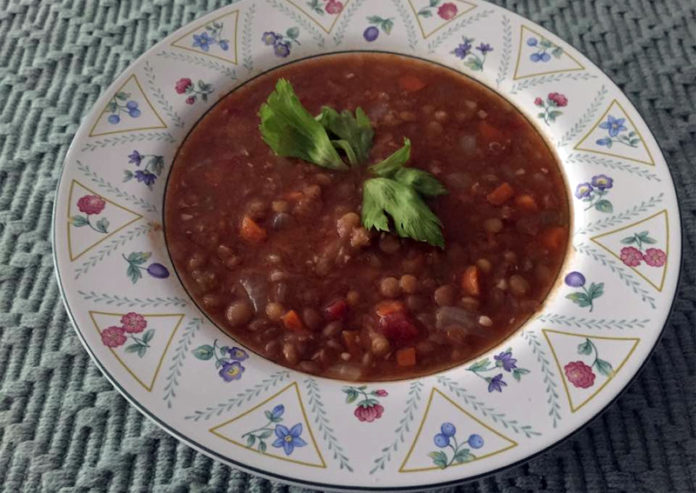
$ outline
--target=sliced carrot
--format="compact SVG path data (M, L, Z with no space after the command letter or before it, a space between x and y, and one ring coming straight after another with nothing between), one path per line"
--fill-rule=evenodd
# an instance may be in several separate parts
M479 134L482 140L486 143L494 142L498 142L502 144L506 139L505 135L498 129L486 121L484 120L479 123Z
M427 84L419 78L413 75L409 75L405 75L399 78L398 82L401 88L406 91L411 92L415 92L423 89Z
M390 314L397 312L406 311L403 303L399 301L395 301L387 300L379 303L376 308L376 312L379 317L384 317Z
M401 349L397 350L396 355L396 361L399 366L414 366L416 363L416 351L414 347L408 347Z
M302 199L304 196L303 192L297 191L293 192L289 192L284 195L284 199L296 201Z
M551 227L544 230L541 234L541 241L543 245L547 248L551 250L558 250L565 245L565 241L567 237L567 229L564 227L560 227Z
M263 241L267 238L267 233L265 229L260 226L252 219L248 216L245 215L242 220L241 229L240 233L243 239L251 243L259 243Z
M341 332L346 347L351 355L355 356L359 356L362 352L358 338L358 331L349 331L345 330Z
M496 206L502 205L509 200L514 196L514 190L510 184L506 182L504 182L491 192L487 196L487 200L492 204Z
M295 310L290 310L284 314L281 319L286 329L296 331L301 331L305 328L299 316Z
M480 286L479 274L479 270L477 266L473 265L466 268L462 276L461 281L461 287L468 295L473 296L479 296L481 291Z
M527 211L534 212L538 211L538 205L533 195L527 194L518 195L515 199L515 205L521 209Z

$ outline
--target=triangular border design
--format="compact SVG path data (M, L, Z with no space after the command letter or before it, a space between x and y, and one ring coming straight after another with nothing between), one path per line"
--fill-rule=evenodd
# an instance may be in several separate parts
M455 0L459 3L468 5L470 8L459 13L453 18L448 20L428 34L426 35L419 17L416 8L413 4L413 0L408 0L409 5L414 15L419 28L419 30L424 40L429 38L441 29L465 15L469 13L479 6L466 0Z
M427 402L424 413L414 438L408 451L401 464L398 472L402 473L421 472L435 470L442 470L437 466L409 469L404 469L412 454L416 444L422 432L422 429L428 416L433 399L436 393L453 405L460 411L486 429L511 444L509 446L490 453L478 456L472 461L459 464L454 464L449 467L455 467L484 459L501 453L511 449L517 446L517 442L499 432L463 408L443 392L437 388L433 387Z
M522 53L524 33L524 29L540 37L549 38L534 30L525 25L520 25L520 31L517 58L513 75L513 80L519 80L547 75L562 73L582 71L587 69L585 66L577 60L574 56L569 53L565 47L562 47L564 55L572 59L580 68L575 68L558 70L554 70L527 75L519 77L518 75Z
M133 79L136 85L143 96L145 101L161 124L161 126L155 126L136 128L131 128L123 130L116 130L108 132L94 133L94 131L100 120L106 111L106 105L98 115L91 128L88 137L96 137L123 133L127 133L146 130L150 130L168 128L166 124L157 111L147 95L134 72L125 80L113 94L117 94L119 92Z
M217 437L241 447L247 450L269 458L281 460L301 465L319 468L326 469L326 463L316 441L314 434L311 428L310 421L307 415L305 407L300 394L297 382L292 382L253 407L233 418L211 427L208 431ZM313 446L320 460L321 464L311 463L277 455L273 455L261 452L253 448L248 447L242 443L232 439L216 431L217 430L255 411L288 390L293 387L294 388L303 418Z
M656 213L643 219L617 229L591 237L590 240L606 251L621 262L621 260L619 256L597 240L599 238L611 235L627 229L631 228L648 221L662 214L665 214L665 222L666 236L665 247L666 259L662 275L661 281L659 286L656 285L639 271L633 267L628 267L659 292L663 290L670 259L670 237L669 212L666 208Z
M618 374L625 364L630 358L633 353L640 342L640 338L626 337L619 337L601 336L561 331L550 329L542 329L542 332L552 354L560 375L560 379L564 388L571 413L578 411L595 397L613 380L613 376L606 379L604 383L600 386L588 397L579 405L575 407L572 401L563 369L547 334L547 332L564 335L587 338L591 339L625 341L635 341L633 346L624 359L614 370L614 375Z
M181 313L163 314L150 314L142 313L142 317L180 317L170 336L158 363L151 382L149 386L138 377L119 356L112 348L108 348L117 360L138 383L150 393L153 388L166 355L171 345L174 336L185 318L185 314ZM112 316L122 316L124 313L103 312L98 310L90 310L88 313L98 334L102 335L93 314Z
M143 218L144 216L107 198L91 189L75 179L72 179L70 186L68 196L66 215L67 223L67 240L69 257L71 262L73 262L92 249L121 230ZM93 194L98 196L110 204L137 216L137 217L128 222L115 230L103 236L103 237L76 256L73 255L71 240L70 208L72 204L74 185L76 184Z
M347 7L351 0L344 0L343 8L341 12L335 15L335 18L328 30L321 24L302 7L293 0L284 0L298 10L304 15L312 22L319 27L320 30L328 35L332 32L338 21L345 11Z
M171 47L191 52L201 56L208 56L234 65L238 65L239 58L238 53L238 45L237 41L240 12L239 10L233 10L224 14L214 18L203 24L200 24L190 30L170 43ZM184 46L177 45L180 41L198 31L208 25L218 20L232 15L235 14L234 27L234 61L229 60L229 59Z
M654 157L650 151L649 147L640 131L637 127L633 120L625 109L617 99L613 99L607 107L605 111L592 127L590 128L574 147L575 150L593 153L630 161L651 166L655 166ZM640 139L651 161L645 161L628 157L618 154L581 147L602 121L606 118L614 104L621 110L629 122Z

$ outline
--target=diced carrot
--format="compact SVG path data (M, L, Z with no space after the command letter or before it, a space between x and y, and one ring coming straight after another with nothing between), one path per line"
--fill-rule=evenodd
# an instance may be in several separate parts
M295 310L290 310L284 314L281 319L286 329L296 331L301 331L305 328L299 316Z
M398 312L406 311L403 303L399 301L386 300L379 303L376 308L376 312L379 317L385 317L390 314Z
M358 340L358 331L349 331L345 330L341 333L346 347L351 355L355 356L359 356L361 353L361 347Z
M567 238L567 231L565 227L560 227L551 227L544 230L541 234L541 241L543 245L547 248L551 250L557 250L561 248L565 243L565 239Z
M398 82L401 88L406 91L411 92L415 92L423 89L427 84L419 78L413 75L409 75L405 75L399 78Z
M416 351L414 347L408 347L401 349L397 350L396 355L396 361L399 366L414 366L416 363Z
M242 220L240 233L243 239L251 243L258 243L264 241L267 237L267 233L265 229L260 226L252 219L248 216L245 215Z
M538 211L538 205L533 195L527 194L518 195L515 199L515 205L521 209L527 211L534 212Z
M485 143L496 142L503 144L506 139L505 135L498 129L486 121L484 120L479 123L479 133L481 138Z
M487 200L492 204L496 206L502 205L509 200L514 196L514 190L510 184L506 182L504 182L491 192L487 196Z
M481 291L480 286L479 275L479 271L478 266L472 265L465 269L461 279L461 287L468 295L473 296L479 296Z
M290 200L297 201L303 198L304 196L303 192L297 191L293 192L289 192L284 195L284 199Z

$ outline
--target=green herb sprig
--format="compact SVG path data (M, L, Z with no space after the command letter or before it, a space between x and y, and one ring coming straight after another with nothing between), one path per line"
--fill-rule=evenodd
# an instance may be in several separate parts
M284 79L279 79L274 90L260 109L259 114L261 120L260 129L263 139L277 155L298 158L323 167L336 170L346 170L350 167L364 164L368 159L374 136L374 131L366 114L361 108L357 108L354 114L347 110L340 112L325 106L315 118L302 105L289 82ZM362 221L364 228L390 232L390 218L394 230L399 236L425 242L443 249L445 245L441 221L429 208L424 199L446 194L447 190L433 175L420 169L405 167L411 155L411 141L404 138L404 145L385 159L369 167L369 171L374 176L364 181L363 190Z

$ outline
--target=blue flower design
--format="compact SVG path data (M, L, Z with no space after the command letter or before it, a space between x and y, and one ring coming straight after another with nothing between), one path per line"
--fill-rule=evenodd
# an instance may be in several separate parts
M142 182L149 187L156 181L157 176L154 174L146 170L135 170L134 176L138 182Z
M609 131L608 132L610 137L616 137L620 132L628 130L624 124L625 122L625 118L615 118L611 115L608 115L607 121L601 123L598 127Z
M592 186L600 190L604 190L609 189L613 187L613 180L612 178L602 174L603 175L599 175L593 176L591 182Z
M471 434L467 440L459 443L456 437L456 428L452 423L446 422L441 425L440 432L434 435L433 439L436 446L440 449L448 448L452 450L452 455L448 456L448 451L438 450L427 453L432 460L434 465L442 469L444 469L454 464L459 464L471 461L477 458L466 445L472 449L481 448L484 444L483 438L479 435L475 434Z
M484 55L492 51L493 51L493 49L490 44L486 43L480 43L480 44L476 49L482 53Z
M298 423L289 429L285 426L280 424L276 425L275 430L275 434L277 438L272 444L273 447L280 448L282 447L287 456L291 455L295 447L302 447L307 445L305 441L300 436L302 432L303 428L301 423Z
M290 46L291 46L289 42L276 42L274 45L274 52L276 56L284 58L288 56L290 53Z
M228 51L229 47L229 44L227 40L221 40L218 44L223 51Z
M517 368L516 364L517 360L515 359L510 351L506 351L494 356L494 360L496 361L496 366L502 366L505 371L509 372Z
M584 182L586 183L581 183L576 187L575 196L579 199L583 199L588 197L592 194L593 188L590 183Z
M141 162L143 158L143 155L141 154L136 150L135 150L130 154L128 156L129 160L128 162L137 165L135 166L140 166Z
M284 405L280 404L276 406L275 406L271 412L271 416L275 419L279 419L284 413Z
M212 40L207 32L204 32L200 34L193 34L193 47L199 48L207 53L209 51L211 42L215 42Z
M111 114L108 118L108 122L111 124L117 124L120 122L120 118L119 115L115 114Z
M499 374L489 379L488 384L488 392L499 391L497 392L502 392L502 387L507 385L507 383L503 381L503 374Z
M470 39L464 38L464 41L457 46L453 52L455 56L463 60L470 54L472 47Z
M276 33L271 31L272 32L264 32L262 36L262 41L263 41L265 45L274 45L279 38L279 37Z
M613 147L612 146L612 139L608 137L607 137L596 140L596 143L601 146L605 146L609 148Z
M467 442L470 447L474 449L478 449L480 448L484 445L484 441L483 439L480 435L476 434L471 434L468 439Z
M220 369L219 374L222 379L227 382L240 379L245 369L239 362L232 362L224 361L222 364L222 368Z
M239 361L243 361L247 359L248 357L248 353L244 350L238 347L232 347L228 349L228 351L229 357L233 360Z
M538 41L535 37L531 37L527 39L527 45L531 47L537 46L538 42Z

